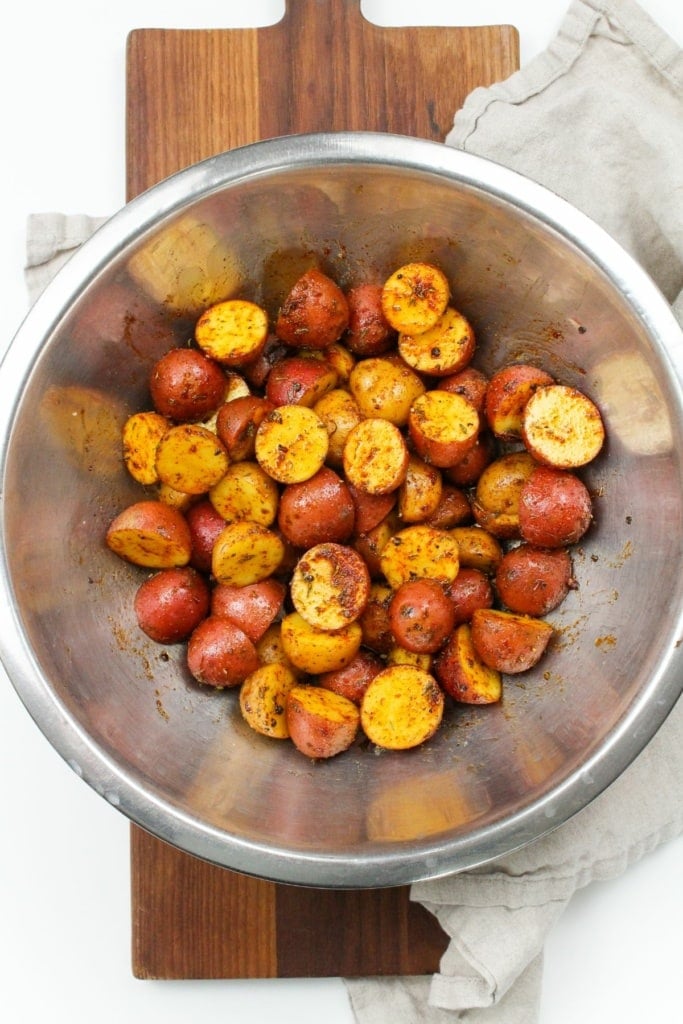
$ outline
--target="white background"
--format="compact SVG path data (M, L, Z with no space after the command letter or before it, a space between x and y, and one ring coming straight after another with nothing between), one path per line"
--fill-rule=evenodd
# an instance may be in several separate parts
M36 729L0 669L0 999L4 1019L14 1024L33 1024L45 1020L75 1024L134 1022L173 1024L278 1020L279 1024L353 1024L344 986L339 979L193 982L141 982L130 972L129 827L126 820L75 776ZM83 0L36 0L12 5L12 17L3 27L3 54L0 63L3 142L0 250L0 271L3 323L0 351L4 350L27 308L23 277L25 219L30 212L52 210L105 216L124 203L124 99L125 45L128 30L143 27L233 27L269 24L280 19L285 5L277 0L232 2L123 0L101 5ZM678 1019L681 919L683 912L683 839L668 843L613 882L593 886L576 896L547 943L541 1024L668 1024ZM520 31L523 64L551 41L570 0L364 0L363 13L378 24L514 24ZM683 46L683 6L674 0L641 0L641 6Z

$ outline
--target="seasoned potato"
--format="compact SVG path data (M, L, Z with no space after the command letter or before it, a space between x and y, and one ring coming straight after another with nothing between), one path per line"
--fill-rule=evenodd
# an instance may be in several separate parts
M349 321L345 341L352 353L361 356L379 356L391 347L395 334L385 317L382 308L382 285L365 283L350 289L347 293L347 299L349 310Z
M237 521L226 526L215 541L212 556L212 573L217 582L239 586L244 586L259 582L275 573L283 560L285 551L283 542L275 532L259 524L247 521Z
M260 663L264 665L274 663L283 665L298 678L304 674L302 670L293 665L286 654L282 640L282 633L281 620L276 620L255 644Z
M268 320L266 312L256 304L244 299L230 299L211 306L199 318L195 327L195 340L200 349L217 362L226 366L240 366L257 358L264 346L268 335Z
M432 654L428 653L420 653L411 651L395 643L388 652L386 656L386 667L397 665L411 666L422 670L426 672L431 672L432 660Z
M368 601L359 621L362 632L362 645L379 654L385 654L389 652L395 643L391 629L389 615L389 608L394 590L383 582L373 582L371 586Z
M486 393L485 406L485 415L490 429L495 436L502 440L519 440L522 435L522 416L526 404L537 388L553 383L553 378L547 373L537 367L527 364L513 364L502 368L491 376Z
M491 462L482 473L478 480L472 505L472 510L477 523L495 536L506 539L519 537L519 501L522 488L533 472L537 465L527 452L511 452Z
M367 688L361 706L361 725L368 739L377 746L392 750L404 750L418 746L433 736L442 721L444 709L444 695L437 682L429 673L409 665L393 665L378 673Z
M275 621L283 606L287 590L281 581L271 578L267 578L256 583L241 586L219 583L212 590L210 600L211 614L218 617L227 618L239 626L255 645Z
M326 427L329 437L328 453L326 459L329 465L336 469L343 469L343 452L349 433L363 418L355 400L349 392L340 388L335 388L318 399L312 408Z
M452 485L442 483L441 494L439 501L434 511L425 520L426 524L441 529L450 529L460 525L471 523L473 518L470 501L463 490Z
M185 513L186 522L190 530L192 546L192 551L190 563L194 568L206 574L210 574L213 547L218 536L226 526L226 522L207 498L203 498L191 506Z
M160 481L157 486L156 493L158 500L170 507L186 515L196 502L200 501L200 496L185 493L177 490L166 483Z
M583 482L576 474L568 471L539 466L534 471L521 490L519 502L519 523L521 537L531 545L549 548L566 547L575 543L586 533L592 522L593 514L591 495Z
M310 269L299 278L287 296L278 314L275 327L277 336L288 345L314 349L324 349L338 341L346 329L349 319L349 309L345 295L332 279L317 269Z
M308 757L316 759L332 757L346 750L353 744L359 729L360 714L357 706L346 698L328 689L309 685L297 685L288 691L286 702L286 719L290 738L299 751Z
M479 569L471 567L461 567L457 576L446 588L446 592L452 604L454 613L454 625L470 621L473 613L477 608L491 608L494 603L494 591L489 577Z
M279 499L279 490L274 480L254 461L247 460L230 464L221 478L208 492L208 499L227 524L241 520L249 520L264 526L270 526L277 518Z
M390 586L397 588L403 583L413 579L424 578L450 583L457 575L459 567L459 547L452 531L444 531L422 524L418 524L399 531L385 545L380 558L382 570Z
M495 443L491 435L486 431L481 431L474 444L458 462L452 466L445 469L444 474L448 481L459 487L469 487L476 484L483 471L496 457L496 450Z
M489 379L483 372L472 366L468 366L453 374L448 375L438 380L437 385L439 389L459 394L470 402L480 415L484 414L485 400Z
M439 390L427 392L415 400L411 407L408 422L409 433L417 452L424 460L442 468L452 466L459 462L474 445L479 433L480 423L478 414L469 401L458 394Z
M405 523L417 523L428 519L438 508L442 493L442 477L439 470L415 456L410 456L405 478L399 489L398 496L398 510L401 520Z
M494 573L503 555L503 550L501 544L492 534L478 526L458 526L449 531L458 546L460 566L478 569L484 573L490 575Z
M443 377L456 373L466 367L474 355L475 347L475 338L473 329L464 316L449 305L434 326L418 334L404 333L399 334L398 343L398 351L407 364L419 372L437 377Z
M154 409L163 416L178 422L199 421L216 411L224 399L227 388L227 378L219 365L200 351L186 347L179 347L169 351L155 363L150 374L149 387Z
M560 605L575 584L572 574L572 563L568 551L563 548L548 549L535 547L528 544L522 544L505 553L496 571L495 584L500 599L510 611L533 616L541 617Z
M402 266L392 273L383 286L381 300L383 313L387 321L396 331L411 334L419 334L433 327L444 313L450 297L450 286L444 273L438 268L427 263L413 262Z
M132 504L119 513L108 527L105 538L107 546L121 558L139 566L159 569L185 566L189 563L192 551L192 541L189 528L183 514L159 501L144 500Z
M272 369L267 380L265 396L273 406L294 405L313 407L320 398L337 387L339 378L337 372L327 360L304 356L290 356L279 361Z
M202 575L191 567L161 569L141 584L136 592L134 600L134 611L141 630L154 641L163 644L173 644L186 640L197 626L209 614L210 598L208 584Z
M259 355L239 369L248 387L263 391L266 385L268 377L272 369L282 359L291 354L291 349L279 340L274 333L270 333Z
M264 398L250 394L236 397L224 403L218 410L216 420L216 433L226 449L231 462L251 460L255 457L255 436L260 423L274 408L273 404Z
M195 628L189 639L187 651L187 663L190 673L197 682L220 689L238 686L253 672L259 667L258 656L254 645L239 627L227 619L209 615Z
M312 675L317 675L342 668L354 658L360 647L363 636L359 622L355 621L334 631L321 630L311 625L296 611L284 616L281 626L281 643L287 659L297 668Z
M356 535L352 545L365 561L372 579L376 579L383 574L381 559L382 553L387 543L403 527L396 511L392 510L378 525L364 533Z
M433 668L434 675L445 692L457 702L472 704L488 704L500 701L502 694L502 678L499 670L489 666L482 661L472 641L471 626L466 622L462 622L455 630L434 659Z
M337 342L322 350L303 350L309 358L317 359L326 362L336 373L339 386L347 385L356 362L354 355L343 343Z
M322 630L336 630L348 625L360 616L368 601L370 590L370 575L364 561L354 549L340 544L325 542L310 548L299 560L292 576L290 587L290 596L296 611L311 625Z
M367 533L379 525L391 512L398 500L398 492L394 491L384 494L371 494L350 484L349 489L354 503L355 513L354 531L358 536Z
M409 452L400 430L388 420L380 418L370 418L361 421L349 434L344 448L343 463L346 476L350 484L371 494L384 494L397 489L405 478L409 460Z
M315 475L308 480L286 486L280 497L277 518L278 526L282 534L292 545L302 548L309 548L326 541L340 543L347 541L353 533L355 518L355 506L349 487L341 477L327 466L323 466Z
M156 454L156 469L159 479L175 489L185 493L199 495L208 491L220 480L227 470L229 462L226 450L215 434L199 424L180 424L169 429L158 444Z
M446 640L455 625L455 609L444 588L440 583L432 579L418 579L406 581L398 587L390 603L389 612L391 630L396 642L410 652L431 654L438 650Z
M425 393L426 388L418 374L403 362L391 357L365 358L356 364L349 378L349 388L363 418L383 418L399 427L403 426L407 423L411 407L415 399Z
M124 462L129 473L135 480L143 485L150 485L158 482L158 476L156 466L156 452L159 442L170 427L169 419L156 412L149 411L132 414L124 424L122 435Z
M471 622L471 633L472 643L480 659L491 668L506 674L516 674L527 671L539 661L545 651L554 631L552 626L545 620L491 608L492 609L477 609L473 614Z
M522 433L524 444L538 462L558 469L574 469L586 465L596 457L602 448L605 437L604 425L598 408L587 395L576 389L565 385L555 384L537 389L524 408L522 424Z
M256 459L268 475L279 483L292 484L308 479L316 474L325 462L329 445L329 437L324 423L312 409L303 406L291 405L278 408L264 418L257 430L255 444Z
M239 700L241 713L248 725L257 732L265 736L276 739L289 739L289 729L287 724L286 707L288 694L297 683L297 676L283 663L271 662L260 666L245 679L240 689Z
M352 660L344 667L334 671L321 674L318 678L319 685L336 693L359 705L370 681L384 668L384 664L378 655L368 650L361 648Z

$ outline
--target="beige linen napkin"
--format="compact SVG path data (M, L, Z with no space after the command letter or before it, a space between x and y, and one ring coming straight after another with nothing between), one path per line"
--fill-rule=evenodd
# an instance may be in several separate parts
M603 225L645 267L683 319L683 173L680 168L683 151L683 53L632 0L574 0L556 37L545 52L504 83L473 92L457 115L446 143L501 162L552 188ZM611 879L661 843L683 832L683 700L677 706L643 753L617 781L574 818L545 837L488 866L413 886L411 896L435 914L451 941L435 977L346 980L357 1024L533 1024L538 1020L544 939L576 890L595 880ZM101 222L102 218L40 213L29 220L26 278L32 300L64 260Z

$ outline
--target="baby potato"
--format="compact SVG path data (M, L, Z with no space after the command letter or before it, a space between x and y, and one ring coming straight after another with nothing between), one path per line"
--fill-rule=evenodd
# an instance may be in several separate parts
M356 705L360 705L364 693L371 680L384 668L384 663L378 655L369 650L361 648L350 662L342 668L331 672L322 673L318 678L318 684L322 687L330 690L350 700Z
M183 514L160 501L144 500L132 504L117 515L106 531L105 540L108 547L121 558L138 566L157 569L181 567L189 563L192 551L192 541L189 528Z
M459 394L470 402L480 415L484 414L485 399L489 381L488 377L481 371L471 366L466 366L464 369L441 378L437 382L438 389L448 391Z
M490 429L498 439L511 441L520 440L522 436L522 416L526 404L537 388L555 383L553 379L548 373L537 367L526 364L514 364L503 367L491 376L486 393L484 410L486 419Z
M334 388L316 401L313 407L314 411L319 417L326 427L329 437L328 451L326 459L329 465L336 469L343 469L343 452L349 433L363 418L355 400L349 392L340 388Z
M405 478L409 460L409 452L399 428L384 418L369 418L361 421L349 434L344 448L343 465L347 479L352 486L373 494L385 494L397 489Z
M554 632L553 628L546 620L501 610L479 608L473 613L471 624L472 644L480 659L491 668L506 674L517 674L527 671L537 663L543 655Z
M135 480L143 485L149 485L159 482L156 466L156 452L159 442L170 427L170 422L165 416L153 411L133 413L125 422L122 433L123 453L124 462L129 473Z
M283 583L273 578L268 578L256 583L240 586L222 583L218 583L211 592L210 605L211 614L218 617L227 618L239 626L254 644L260 640L276 619L282 609L286 594L286 589Z
M163 644L173 644L186 640L197 626L209 614L210 600L209 587L203 576L191 567L161 569L141 584L135 594L133 607L140 629L155 642Z
M415 456L411 456L409 460L405 478L398 491L398 510L401 520L405 523L416 523L426 520L437 510L442 494L442 477L439 470Z
M276 409L265 417L258 428L255 441L255 453L257 461L268 475L278 482L284 484L298 483L315 475L325 462L329 445L329 437L324 423L312 409L296 405L287 405Z
M358 620L333 631L321 630L307 622L297 611L290 613L283 618L281 626L281 644L287 659L297 668L312 675L317 675L342 668L354 658L360 648L363 635Z
M251 460L255 457L255 436L260 423L274 408L273 404L264 398L250 394L237 397L225 402L218 410L216 421L216 433L226 449L231 462Z
M355 518L355 507L349 487L341 477L327 466L323 466L313 477L299 483L287 485L280 496L277 517L278 527L287 541L298 548L310 548L325 541L339 543L347 541L353 533Z
M226 366L240 366L257 358L264 346L268 335L268 319L265 310L249 300L235 298L218 303L207 309L199 318L195 326L195 340L200 349L217 362Z
M223 402L227 386L227 380L224 372L216 362L201 352L187 347L179 347L170 350L155 363L149 376L149 388L154 408L161 415L177 422L192 422L201 420L213 413Z
M391 512L398 500L398 493L394 491L384 494L371 494L352 485L348 484L350 494L354 503L355 513L354 531L356 535L363 535L377 527Z
M471 526L459 526L448 531L458 545L459 559L461 567L475 568L488 575L493 575L503 555L503 550L499 541L489 532L477 525Z
M158 500L170 507L186 515L187 513L199 499L197 495L188 494L175 489L166 483L160 481L157 486L156 491Z
M432 660L432 654L428 653L421 653L410 651L406 648L396 643L388 652L386 656L386 667L397 665L411 666L422 670L426 672L431 672Z
M338 341L346 329L349 319L349 310L346 297L339 287L329 276L314 268L304 273L296 282L282 304L276 320L275 331L278 337L288 345L313 349L324 349Z
M404 750L418 746L433 736L441 723L444 710L444 695L437 682L428 672L410 665L393 665L378 673L366 689L360 708L361 726L370 742L382 748L393 750Z
M458 394L439 390L426 392L415 400L411 407L408 420L408 429L416 451L424 460L440 468L452 466L459 462L475 444L479 433L480 423L478 414L469 401Z
M301 670L292 664L285 652L282 640L281 620L277 620L271 624L259 640L255 644L260 664L270 664L274 663L283 665L298 678L304 674Z
M351 288L347 293L349 311L349 321L345 341L352 353L363 357L380 355L389 349L394 341L395 333L387 321L382 308L382 285L367 283Z
M362 632L362 645L379 654L387 654L395 644L391 629L389 615L389 607L393 594L392 588L381 582L373 582L371 586L368 601L359 621Z
M416 372L402 361L391 357L361 359L350 373L349 388L363 418L383 418L399 427L403 426L407 423L411 407L415 399L425 393L426 386Z
M290 356L279 361L272 369L268 376L265 393L266 399L275 407L286 405L299 405L311 408L323 395L337 387L339 378L337 372L326 360L307 356Z
M484 470L478 480L472 505L472 509L476 522L490 533L502 539L511 539L519 536L519 502L522 488L533 472L537 465L527 452L513 452L502 456L491 463Z
M502 679L500 671L485 664L480 658L472 641L472 632L469 624L463 621L454 631L444 646L435 657L433 664L433 673L445 692L456 701L469 704L489 704L499 702L502 696Z
M473 516L470 501L463 490L450 484L442 483L441 494L439 501L435 509L425 520L425 524L441 529L451 529L457 526L472 522Z
M556 384L536 389L524 408L521 432L526 447L538 462L558 469L576 469L589 463L597 456L603 445L605 437L604 425L599 410L589 397L575 388L564 385Z
M226 525L215 541L212 554L212 573L217 582L239 586L244 586L259 582L274 574L279 568L285 554L285 547L280 537L273 531L257 523L241 520Z
M449 305L434 326L418 334L400 333L398 340L398 351L407 364L419 372L436 377L444 377L462 370L472 359L475 349L475 338L473 330L467 319L458 311Z
M484 470L496 457L496 446L492 435L487 431L481 431L474 444L459 461L452 466L446 468L444 474L448 481L459 487L470 487L476 483Z
M543 549L527 544L522 544L505 553L496 571L495 583L499 598L508 609L517 613L541 617L560 605L575 584L572 574L572 563L568 552L565 548Z
M424 524L418 524L401 530L389 539L381 553L380 560L382 571L390 586L397 588L403 583L413 579L426 578L449 584L457 576L459 568L459 547L452 531L439 530Z
M403 265L393 272L383 285L381 300L384 317L394 330L410 334L419 334L433 327L444 313L450 297L450 286L444 273L433 265L421 262L412 262Z
M211 563L213 547L218 536L226 526L226 522L207 498L203 498L189 507L185 514L185 518L191 534L192 550L190 564L196 569L206 574L211 573Z
M322 350L303 350L304 354L309 358L317 359L326 362L336 373L339 386L346 386L356 362L354 355L345 344L337 342Z
M354 548L361 556L365 562L372 579L376 579L382 575L381 555L387 543L401 528L401 523L396 511L392 510L379 524L366 532L355 537L353 544Z
M389 615L391 631L398 645L413 653L426 654L434 653L443 645L455 624L455 608L441 584L431 579L417 579L404 582L397 588L389 607Z
M570 471L538 466L521 489L519 500L519 528L522 539L535 546L548 548L567 547L577 542L587 531L593 519L592 501L589 491L581 479Z
M255 646L239 627L228 619L209 614L194 630L188 640L187 655L187 666L194 679L199 683L219 689L236 687L243 683L246 678L260 666Z
M299 751L309 758L320 759L332 757L350 748L356 738L359 726L360 714L356 704L328 689L310 685L296 685L288 691L286 699L286 720L290 738Z
M297 676L283 663L271 662L260 666L246 678L240 688L239 699L240 708L243 718L252 729L265 736L276 739L289 739L289 729L287 724L286 707L288 693L297 685Z
M445 589L453 607L454 615L454 626L471 620L473 612L478 608L491 608L494 603L494 591L489 577L479 569L471 567L461 567L455 579Z
M156 452L156 470L160 481L179 491L189 494L200 495L210 490L224 475L228 467L229 461L227 453L223 445L214 433L199 424L180 424L169 429L158 444Z
M219 513L226 523L247 520L267 527L274 523L278 512L279 490L274 480L254 461L245 460L228 465L224 475L208 492L209 501Z
M290 584L290 596L296 611L311 625L322 630L338 630L357 620L367 604L370 591L370 574L364 561L354 549L341 544L327 542L316 545L305 552L296 565Z

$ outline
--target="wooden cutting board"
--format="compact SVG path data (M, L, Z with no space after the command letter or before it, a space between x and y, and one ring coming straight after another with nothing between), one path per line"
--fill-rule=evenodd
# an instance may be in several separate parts
M180 168L225 150L273 136L298 132L365 129L392 132L443 141L464 98L473 88L504 79L519 67L518 33L512 26L381 28L363 19L359 0L289 0L283 19L276 25L253 29L179 30L140 29L129 34L127 50L127 195L129 199ZM435 971L448 941L433 916L409 900L409 887L347 892L280 885L219 868L177 850L132 825L131 834L132 968L138 978L250 978L421 974Z

